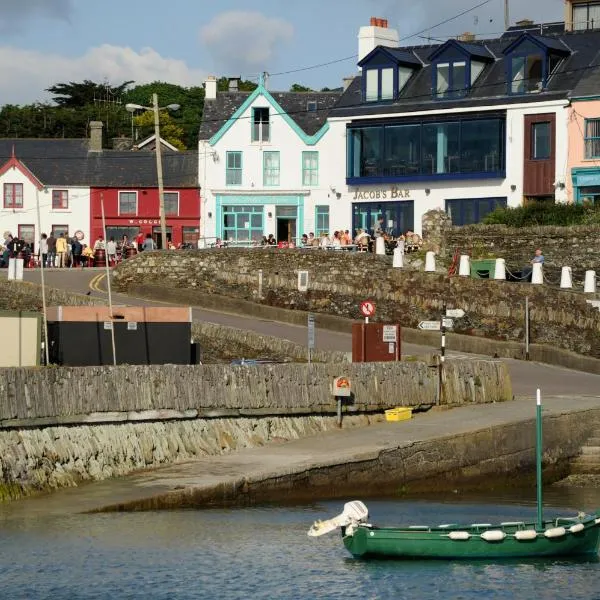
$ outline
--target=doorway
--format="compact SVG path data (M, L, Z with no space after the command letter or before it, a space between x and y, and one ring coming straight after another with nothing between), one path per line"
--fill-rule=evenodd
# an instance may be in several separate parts
M276 234L277 242L288 242L286 243L296 242L297 232L296 234L297 226L297 218L278 217L277 220L277 230Z
M157 249L162 249L162 243L161 226L153 226L152 231L152 237L154 241L155 245ZM167 240L170 242L172 239L172 229L171 225L166 227Z

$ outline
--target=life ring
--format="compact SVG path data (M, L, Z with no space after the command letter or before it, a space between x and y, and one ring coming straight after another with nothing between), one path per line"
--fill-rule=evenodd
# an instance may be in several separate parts
M84 239L84 234L81 230L77 230L74 234L75 237L80 241Z

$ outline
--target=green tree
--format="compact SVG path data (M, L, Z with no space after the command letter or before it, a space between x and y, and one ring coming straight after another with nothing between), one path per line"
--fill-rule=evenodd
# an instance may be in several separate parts
M106 83L97 83L90 80L85 80L81 82L58 83L46 89L46 90L54 95L52 99L58 106L69 108L80 108L84 106L104 101L111 102L118 102L133 81L127 81L118 86L111 86Z
M185 150L185 145L182 140L184 134L184 130L174 122L170 114L166 110L159 113L160 127L160 137L165 140L180 150ZM142 138L148 137L154 133L154 111L145 111L133 118L135 126L140 128L141 132L143 133Z
M290 87L290 92L313 92L314 90L310 88L297 83L295 83Z

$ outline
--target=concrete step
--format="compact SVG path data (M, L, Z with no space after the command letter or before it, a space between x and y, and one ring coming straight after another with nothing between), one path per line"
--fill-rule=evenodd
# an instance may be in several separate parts
M600 474L600 462L594 463L579 462L575 462L571 464L570 474Z
M583 454L576 457L571 461L575 463L578 462L592 464L596 464L596 463L600 464L600 456L591 454Z
M581 451L583 456L584 455L596 455L600 457L600 446L595 446L587 445L582 447Z
M588 446L600 446L600 437L593 437L588 439L585 445Z

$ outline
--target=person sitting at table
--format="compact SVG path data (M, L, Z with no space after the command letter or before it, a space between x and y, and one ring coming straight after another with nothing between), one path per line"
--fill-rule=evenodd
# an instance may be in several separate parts
M370 237L368 233L362 229L359 229L357 235L355 239L355 243L361 251L365 251L368 249L369 239Z
M308 246L308 236L307 234L303 234L301 238L301 246L305 247Z
M308 244L313 247L318 247L319 245L319 240L315 237L314 232L310 232L309 235L308 240Z
M322 248L326 248L331 245L330 244L330 240L327 234L328 233L322 232L320 238L319 246Z
M331 246L335 248L340 248L342 244L341 241L341 236L339 231L335 231L331 240Z
M272 246L276 246L277 244L277 242L273 234L269 234L267 240L267 245Z

